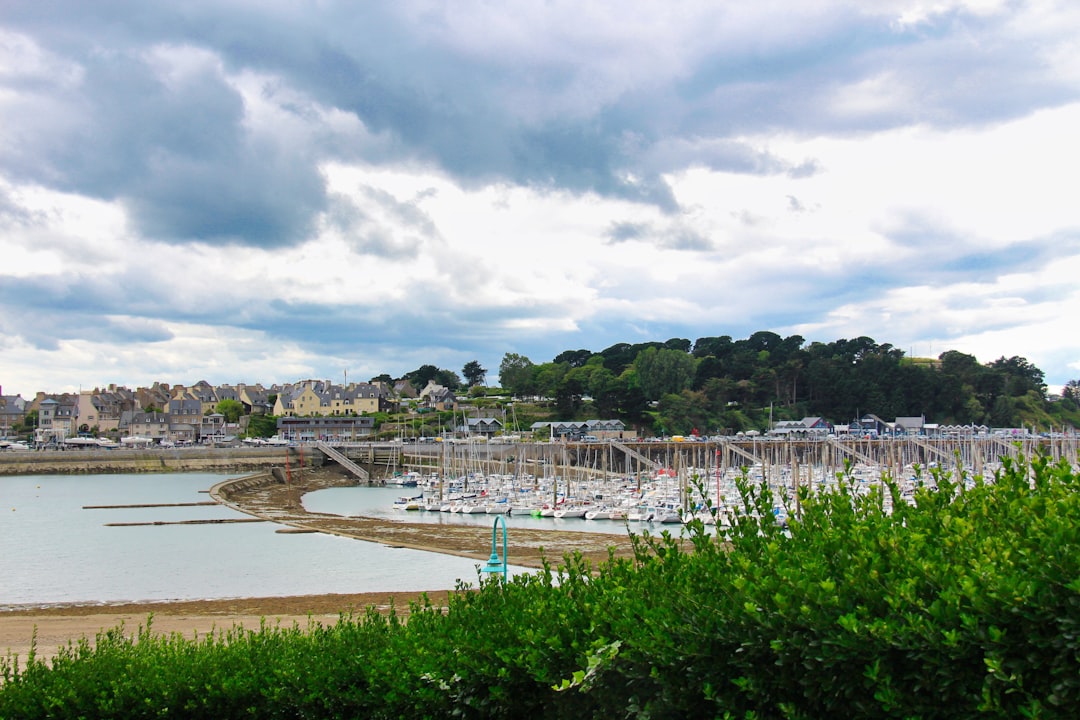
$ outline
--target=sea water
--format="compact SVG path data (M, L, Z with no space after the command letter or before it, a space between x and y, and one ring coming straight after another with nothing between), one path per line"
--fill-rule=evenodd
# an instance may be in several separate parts
M376 544L324 534L285 534L274 532L282 527L271 522L204 524L114 526L108 524L168 522L250 517L222 506L86 509L95 506L208 502L207 489L230 476L211 473L174 473L166 474L43 475L0 477L0 608L27 605L98 603L452 589L459 579L476 585L478 560ZM355 494L357 511L391 504L385 489L372 488L372 495Z

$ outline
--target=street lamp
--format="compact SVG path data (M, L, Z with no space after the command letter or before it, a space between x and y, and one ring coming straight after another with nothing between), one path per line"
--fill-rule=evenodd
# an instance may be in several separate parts
M485 573L502 573L504 582L507 578L507 531L505 521L502 515L496 515L493 523L491 555L486 565L480 570ZM500 560L497 550L497 530L500 523L502 523L503 537L503 546L502 559Z

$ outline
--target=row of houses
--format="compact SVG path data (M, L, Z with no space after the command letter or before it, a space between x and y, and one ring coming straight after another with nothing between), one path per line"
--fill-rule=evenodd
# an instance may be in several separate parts
M238 402L245 417L272 413L280 417L356 417L379 412L395 412L405 400L418 407L436 410L457 409L457 399L452 390L432 382L418 393L406 380L393 384L378 382L340 385L320 380L304 380L296 383L270 386L240 384L214 386L204 381L188 386L157 383L150 387L133 390L120 386L60 394L39 393L32 399L0 394L0 437L12 437L30 413L36 413L34 439L38 444L62 443L69 438L89 435L136 436L181 443L211 441L243 430L242 426L227 427L217 408L222 401Z
M626 440L631 441L637 439L637 432L627 428L621 420L610 420L594 419L582 421L548 421L532 423L531 429L535 436L547 435L551 440L579 440L583 439L594 440Z
M991 428L983 425L942 425L926 422L925 416L898 417L891 421L886 421L873 413L867 413L847 424L833 424L820 417L806 417L801 420L780 421L767 433L771 436L789 437L825 437L831 435L839 437L855 437L870 438L912 436L935 437L946 437L984 435L991 433ZM1002 434L1000 430L995 432Z

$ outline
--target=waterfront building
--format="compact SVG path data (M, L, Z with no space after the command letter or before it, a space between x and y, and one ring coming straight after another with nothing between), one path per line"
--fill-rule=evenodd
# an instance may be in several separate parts
M590 437L600 440L637 440L637 432L627 428L621 420L613 419L591 419L583 421L545 421L533 423L530 428L534 434L541 433L547 433L551 439L564 439L573 440Z
M817 437L824 437L833 431L833 426L821 417L805 417L801 420L780 421L774 424L773 428L769 430L768 434L774 436Z
M3 395L0 387L0 437L7 437L12 435L13 431L13 426L21 424L27 412L27 404L20 394L13 395Z
M468 418L461 424L456 427L456 432L467 437L481 437L490 438L503 431L503 424L498 418Z
M169 417L166 413L152 412L134 412L128 426L128 435L143 438L148 438L158 441L169 439Z
M277 419L277 437L296 442L325 441L338 441L347 442L365 439L374 433L374 418L369 416L336 416L306 417L284 416Z

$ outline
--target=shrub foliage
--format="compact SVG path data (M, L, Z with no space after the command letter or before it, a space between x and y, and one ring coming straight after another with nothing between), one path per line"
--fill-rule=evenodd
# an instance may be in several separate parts
M594 569L574 555L531 575L460 586L446 610L423 603L412 606L406 623L398 614L343 616L335 626L237 628L200 638L156 634L151 619L133 634L117 628L64 648L51 662L30 657L0 659L0 718L397 718L401 717L552 718L823 718L1066 717L1080 707L1080 571L1078 475L1067 463L1009 462L990 480L931 472L910 501L886 478L882 493L860 494L843 477L837 489L812 495L803 490L797 512L784 527L774 520L769 492L744 480L730 530L717 536L695 521L688 524L685 537L638 535L634 559L611 559Z

